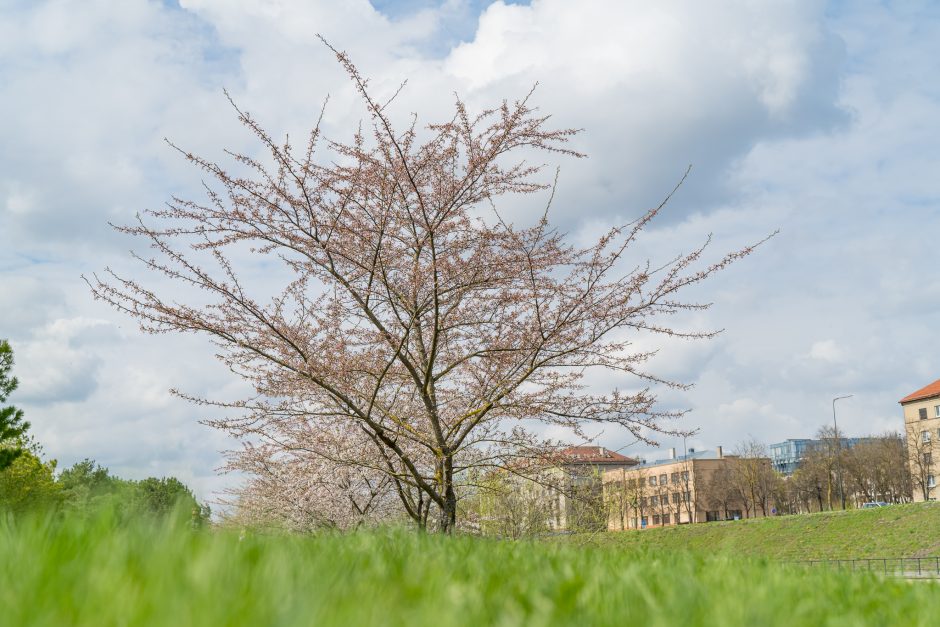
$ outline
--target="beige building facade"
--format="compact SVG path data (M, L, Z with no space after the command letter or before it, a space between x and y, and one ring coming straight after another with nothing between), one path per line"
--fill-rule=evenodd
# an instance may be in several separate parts
M937 499L938 493L936 484L940 471L940 462L937 449L940 442L940 379L908 395L900 400L904 421L909 464L913 485L913 498L915 502Z
M720 446L714 451L691 452L678 458L672 449L669 458L633 467L606 471L603 476L604 496L608 514L608 530L627 530L763 516L765 512L750 505L730 488L732 474L741 460L735 456L725 456ZM769 467L769 459L757 461Z
M605 524L602 477L609 472L624 471L639 464L638 460L624 456L605 447L593 446L578 446L565 449L558 454L557 464L548 472L554 476L550 488L544 492L550 503L548 526L553 531L604 529Z

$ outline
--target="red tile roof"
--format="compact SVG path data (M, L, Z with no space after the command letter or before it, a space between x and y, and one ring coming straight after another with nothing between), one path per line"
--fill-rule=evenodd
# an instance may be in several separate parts
M929 385L914 392L903 398L898 402L902 404L918 400L929 398L936 396L940 396L940 378Z
M630 458L600 446L578 446L565 449L558 454L564 458L562 463L616 464L621 465L635 465L639 463L636 459Z

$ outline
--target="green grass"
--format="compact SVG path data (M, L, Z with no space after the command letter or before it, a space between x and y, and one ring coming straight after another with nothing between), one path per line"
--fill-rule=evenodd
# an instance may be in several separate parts
M930 502L869 509L828 512L806 515L776 517L727 522L688 525L606 534L597 541L603 544L659 551L688 550L707 553L725 553L746 556L794 560L828 558L886 558L940 556L940 503Z
M105 516L89 521L38 518L0 521L0 622L4 625L56 626L169 625L173 627L231 625L645 625L929 625L940 615L940 587L932 583L880 579L876 576L782 566L773 561L619 545L580 546L573 543L517 542L431 536L391 529L344 535L239 537L234 531L194 531L185 526L136 523L119 525Z

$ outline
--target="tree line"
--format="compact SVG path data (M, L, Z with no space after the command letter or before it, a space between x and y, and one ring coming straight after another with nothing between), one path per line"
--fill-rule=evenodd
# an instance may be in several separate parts
M868 502L902 503L912 501L914 488L909 460L911 452L905 437L895 432L862 438L849 447L843 435L824 425L816 434L817 443L807 447L795 472L789 478L771 467L765 445L750 439L735 448L736 461L714 472L697 495L702 509L720 512L726 518L732 506L742 509L742 517L808 513L843 508L857 508Z
M189 517L197 527L209 522L211 511L208 505L200 504L187 486L174 477L148 478L139 481L120 478L88 458L57 473L57 461L43 459L42 447L28 432L30 425L24 418L24 412L13 405L0 406L0 511L18 515L30 512L53 511L71 515L87 515L107 507L121 517L182 515ZM0 340L0 403L5 403L11 393L17 389L19 381L12 374L14 363L13 349L7 340Z

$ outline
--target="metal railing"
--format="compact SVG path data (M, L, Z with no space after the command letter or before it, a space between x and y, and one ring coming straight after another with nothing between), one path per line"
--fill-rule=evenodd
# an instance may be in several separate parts
M812 567L827 567L842 570L875 572L880 574L912 578L933 578L940 577L940 556L932 557L892 558L819 559L813 560L794 560L787 563Z

